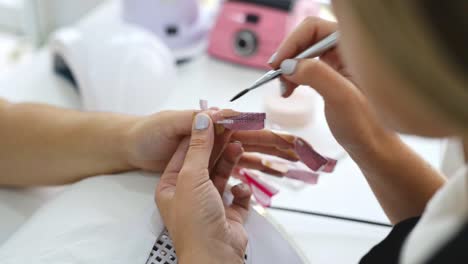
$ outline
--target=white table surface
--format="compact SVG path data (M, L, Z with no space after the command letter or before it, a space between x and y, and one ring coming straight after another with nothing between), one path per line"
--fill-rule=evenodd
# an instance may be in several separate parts
M228 99L255 80L262 72L218 61L203 55L195 60L179 67L177 80L172 87L164 87L173 90L172 94L160 109L177 109L198 108L198 98L205 98L214 106L233 108L242 111L263 111L263 97L268 93L277 92L277 83L269 85L232 104L227 103ZM303 186L288 180L274 182L281 190L279 195L274 198L273 205L277 206L322 212L383 222L388 222L360 171L351 159L345 158L339 162L335 173L323 176L317 186ZM273 216L293 238L313 263L343 263L356 262L370 247L378 242L388 233L389 229L385 228L270 210ZM48 50L44 49L35 54L32 60L17 67L5 76L0 76L0 96L13 101L28 101L41 102L71 108L80 108L79 97L69 83L52 73ZM40 188L26 190L0 189L0 244L4 241L45 202L59 192L61 188ZM306 129L294 131L309 140L320 152L337 148L329 132L323 115L321 102L317 101L316 121ZM442 141L408 137L404 137L405 141L434 166L440 169Z

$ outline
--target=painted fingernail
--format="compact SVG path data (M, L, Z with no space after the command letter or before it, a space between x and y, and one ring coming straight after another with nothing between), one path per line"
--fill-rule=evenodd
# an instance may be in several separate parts
M195 119L195 127L194 125L195 130L205 130L209 127L210 121L210 117L209 117L205 114L197 114L196 118Z
M286 84L282 81L280 83L280 95L283 96L286 94L287 90Z
M293 75L297 67L298 61L293 59L286 59L288 60L284 60L281 64L281 69L283 73L283 74L288 75Z
M268 64L272 64L276 59L277 56L277 52L275 52L270 58L268 61Z

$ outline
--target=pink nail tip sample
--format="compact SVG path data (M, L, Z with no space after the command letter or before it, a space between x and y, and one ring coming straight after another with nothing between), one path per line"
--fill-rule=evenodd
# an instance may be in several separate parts
M312 172L307 171L298 169L291 169L293 170L289 170L285 177L296 180L313 185L318 184L319 174Z
M262 180L261 180L259 176L254 173L250 171L244 170L243 173L247 180L249 184L256 186L259 189L264 193L271 197L277 194L279 191L278 189L274 187Z
M208 110L208 101L206 100L202 100L202 98L199 102L200 108L203 112L204 111Z
M303 139L297 138L295 142L295 150L302 162L314 171L319 171L322 167L328 163L328 160L324 157L318 153L306 142Z
M275 161L266 159L262 159L262 164L268 168L282 173L286 178L297 180L306 183L314 185L318 183L319 173L314 172L309 168L305 166L302 166L297 163L291 162L285 162Z
M264 113L241 113L240 115L233 117L217 122L219 124L223 124L225 128L233 130L259 130L264 129L266 116Z
M262 206L265 207L270 207L272 202L271 196L268 195L261 191L257 186L253 185L251 185L251 190L254 196L256 201Z
M329 158L327 158L328 162L327 163L322 169L322 171L328 173L332 173L334 170L337 164L337 160Z
M216 122L219 125L223 125L226 129L243 131L252 130L261 130L265 128L266 113L241 113L235 116L224 119ZM205 100L200 100L199 104L201 110L208 110L208 102Z
M271 206L271 198L280 192L279 190L264 181L260 179L260 177L250 170L242 169L240 172L241 176L245 179L245 183L249 185L256 200L260 204L265 207Z

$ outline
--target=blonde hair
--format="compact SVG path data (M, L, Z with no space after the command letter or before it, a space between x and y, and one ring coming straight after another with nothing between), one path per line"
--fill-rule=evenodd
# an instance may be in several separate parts
M468 35L453 36L454 31L448 32L451 27L463 27L468 25L468 17L466 13L467 1L450 1L394 0L386 1L364 0L357 0L350 2L359 21L368 32L370 39L401 76L412 83L413 93L420 97L451 119L463 130L468 131L468 57L466 51L459 48L468 48ZM436 9L435 1L440 6L451 5L448 9L458 14L443 14L434 17L434 12L443 12ZM450 39L463 42L452 46ZM445 29L436 24L443 19ZM446 33L453 34L448 39ZM464 55L456 57L460 51Z

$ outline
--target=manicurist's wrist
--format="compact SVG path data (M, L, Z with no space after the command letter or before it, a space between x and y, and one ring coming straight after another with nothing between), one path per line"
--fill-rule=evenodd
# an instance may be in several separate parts
M348 152L351 157L360 167L364 166L365 167L370 164L374 164L385 163L389 162L401 146L403 143L397 134L393 132L385 132L374 138L369 140L369 143L365 145Z

